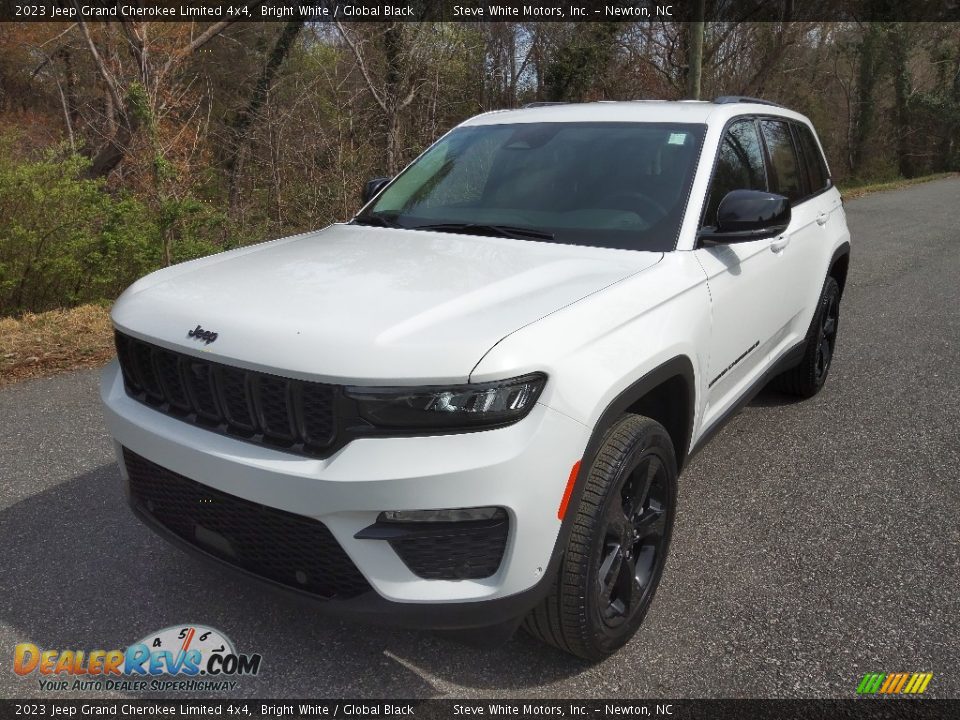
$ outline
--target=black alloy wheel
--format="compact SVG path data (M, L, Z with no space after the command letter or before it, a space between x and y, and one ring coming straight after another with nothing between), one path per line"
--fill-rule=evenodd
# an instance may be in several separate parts
M826 302L821 319L818 345L817 350L816 373L817 379L822 385L830 366L834 350L839 320L839 299L835 294L826 298Z
M622 474L619 492L608 505L605 520L604 540L601 550L597 580L597 606L603 621L611 629L629 622L632 615L643 606L665 557L665 528L667 516L666 510L668 499L666 468L657 455L649 454L642 457L634 469Z
M779 375L771 381L771 387L781 392L803 398L810 398L819 393L825 383L835 355L839 324L840 288L835 278L827 277L822 290L815 313L808 330L805 342L804 354L797 365Z

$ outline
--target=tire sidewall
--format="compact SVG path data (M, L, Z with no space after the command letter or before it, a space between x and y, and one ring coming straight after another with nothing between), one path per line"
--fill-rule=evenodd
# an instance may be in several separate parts
M619 458L612 478L606 478L606 489L600 512L604 514L612 502L620 502L620 489L625 479L625 475L648 455L655 454L665 467L667 504L663 541L649 587L640 605L627 621L615 628L608 627L601 619L597 586L599 570L604 546L604 538L599 531L591 538L586 570L585 605L587 630L589 634L588 644L604 655L612 653L628 642L642 623L659 585L668 556L676 510L677 490L677 466L673 448L668 434L661 426L654 424L635 435L627 450Z
M808 335L807 348L804 366L812 390L815 395L825 384L833 365L833 357L836 351L836 338L839 332L840 306L839 287L834 277L828 277L819 300L816 314ZM820 334L821 328L831 300L835 300L837 307L837 328L831 353L831 361L825 372L818 377L817 368Z

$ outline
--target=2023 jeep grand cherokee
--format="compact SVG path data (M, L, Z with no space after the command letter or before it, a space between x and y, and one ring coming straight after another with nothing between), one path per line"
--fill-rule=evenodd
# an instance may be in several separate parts
M813 130L804 116L762 101L726 97L712 102L624 102L562 105L483 114L454 128L393 180L368 183L363 211L347 223L170 267L136 282L113 307L118 358L103 374L102 396L132 507L143 520L170 540L277 583L324 599L326 609L361 618L429 628L478 629L488 637L507 637L523 622L531 633L585 659L602 658L626 643L642 621L663 571L676 509L677 477L689 457L733 411L772 378L789 392L810 397L823 386L833 351L850 244L844 213Z

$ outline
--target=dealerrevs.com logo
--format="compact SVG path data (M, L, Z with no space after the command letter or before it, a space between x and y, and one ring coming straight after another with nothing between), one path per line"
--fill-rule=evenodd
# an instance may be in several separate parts
M125 649L104 650L42 649L31 643L19 643L14 650L14 672L21 677L37 676L40 691L78 690L83 691L234 691L239 685L238 676L257 676L263 657L259 654L241 654L224 634L214 628L193 624L172 626L148 635Z

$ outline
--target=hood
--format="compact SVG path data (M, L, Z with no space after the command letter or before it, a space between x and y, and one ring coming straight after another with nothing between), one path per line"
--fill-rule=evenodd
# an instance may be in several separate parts
M223 253L158 271L133 284L116 302L112 314L117 329L178 351L201 355L215 361L317 381L370 383L465 382L474 366L489 349L508 334L586 296L660 261L662 253L615 250L434 232L336 225L323 230ZM187 335L198 326L217 336L213 342Z

